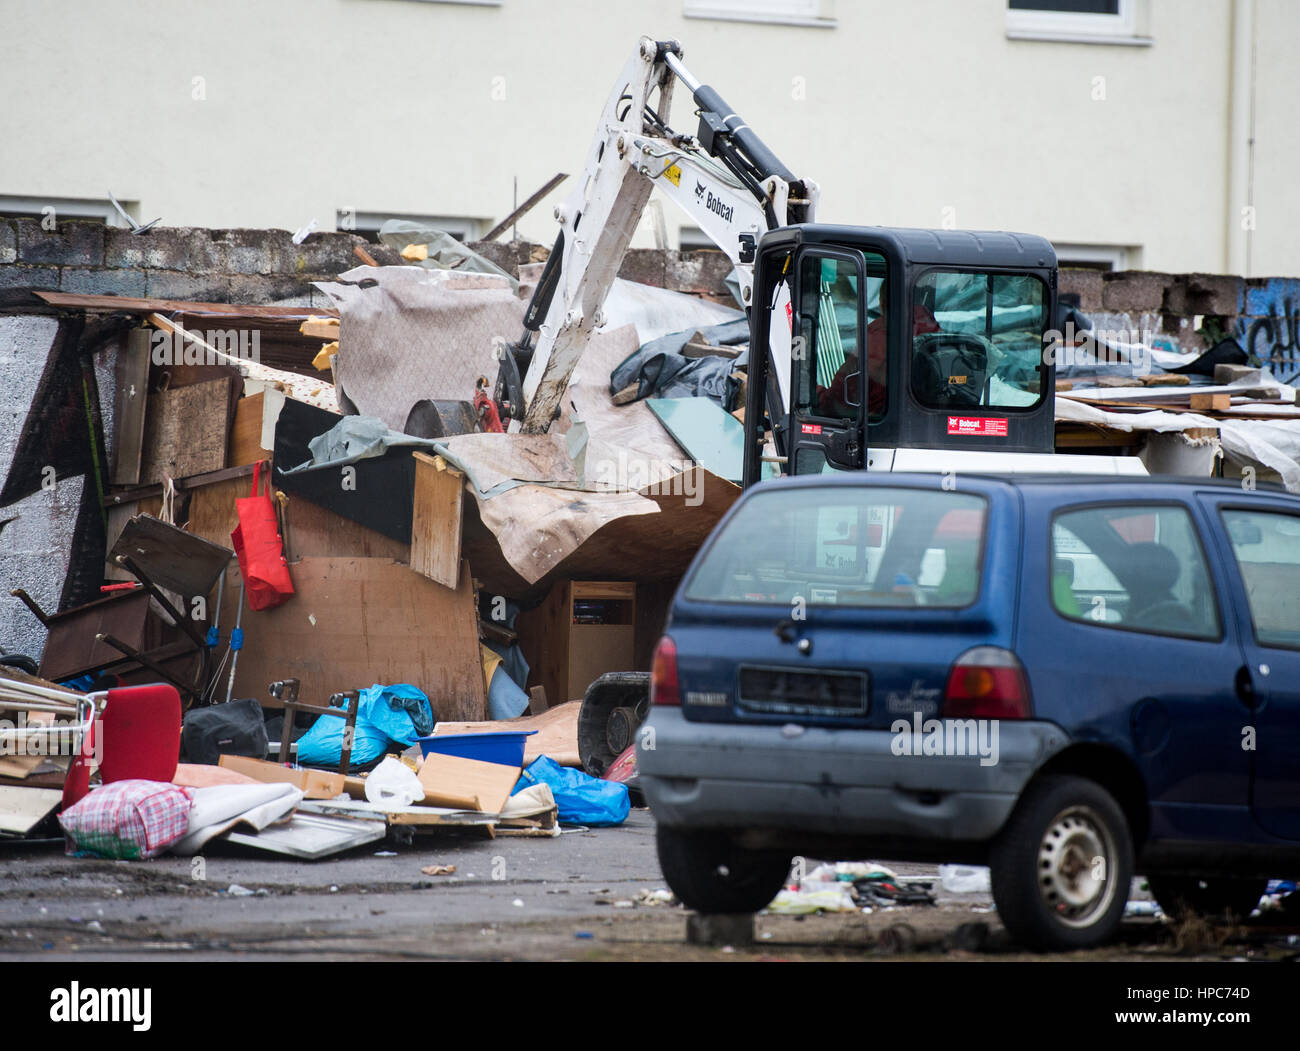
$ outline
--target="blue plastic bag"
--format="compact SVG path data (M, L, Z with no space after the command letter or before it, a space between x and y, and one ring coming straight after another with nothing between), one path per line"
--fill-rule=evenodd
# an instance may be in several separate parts
M541 756L523 770L521 778L512 791L512 795L534 784L543 783L549 785L558 808L558 816L561 821L589 826L608 826L622 823L630 811L630 797L626 785L595 778L578 769L561 766L548 757Z
M383 755L392 741L405 746L414 744L421 731L407 706L416 708L421 714L419 720L427 733L432 727L432 713L426 694L410 684L384 685L376 684L360 691L350 765L365 765ZM297 762L309 765L336 765L340 763L345 719L322 715L298 742Z

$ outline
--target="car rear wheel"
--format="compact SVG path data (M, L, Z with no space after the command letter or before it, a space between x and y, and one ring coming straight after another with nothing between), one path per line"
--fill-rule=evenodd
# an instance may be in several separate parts
M1031 948L1046 950L1088 948L1105 943L1114 935L1122 919L1133 871L1133 852L1127 820L1121 808L1106 790L1087 779L1069 776L1049 776L1029 785L990 854L992 892L999 915L1012 937Z
M1249 917L1267 888L1267 879L1200 879L1195 877L1153 876L1147 879L1152 895L1166 914L1176 917L1188 911L1211 918L1225 918L1240 920Z
M735 846L725 833L676 829L661 825L656 830L658 858L665 878L671 890L689 908L705 914L743 914L757 912L769 904L783 886L789 874L791 857L778 853L752 851Z

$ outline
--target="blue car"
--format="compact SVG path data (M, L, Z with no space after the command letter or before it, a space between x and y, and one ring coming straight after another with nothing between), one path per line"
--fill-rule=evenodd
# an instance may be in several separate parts
M757 912L782 888L794 856L989 864L995 904L1013 938L1041 949L1088 947L1109 939L1121 921L1132 876L1141 872L1165 909L1249 915L1271 877L1300 865L1300 497L1206 480L1066 476L850 475L789 478L752 487L719 524L682 580L653 661L651 714L637 746L641 784L656 819L659 858L667 883L688 907L711 913Z

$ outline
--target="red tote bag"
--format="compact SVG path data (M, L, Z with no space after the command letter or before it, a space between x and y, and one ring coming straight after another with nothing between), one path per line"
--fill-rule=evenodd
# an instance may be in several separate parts
M285 602L294 592L285 558L269 481L266 493L259 493L262 461L255 465L251 496L235 500L238 524L230 536L236 553L250 608L254 610L270 609Z

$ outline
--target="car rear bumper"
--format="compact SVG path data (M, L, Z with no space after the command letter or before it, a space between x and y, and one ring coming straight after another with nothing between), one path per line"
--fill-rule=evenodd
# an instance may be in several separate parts
M661 824L689 828L788 830L797 833L895 840L927 839L969 843L988 840L1002 827L1026 784L1043 763L1069 742L1063 730L1048 722L1009 720L998 723L996 761L982 765L980 755L896 755L893 750L894 734L885 730L853 730L804 727L790 736L784 727L689 722L678 708L655 708L638 738L638 777L653 814Z

